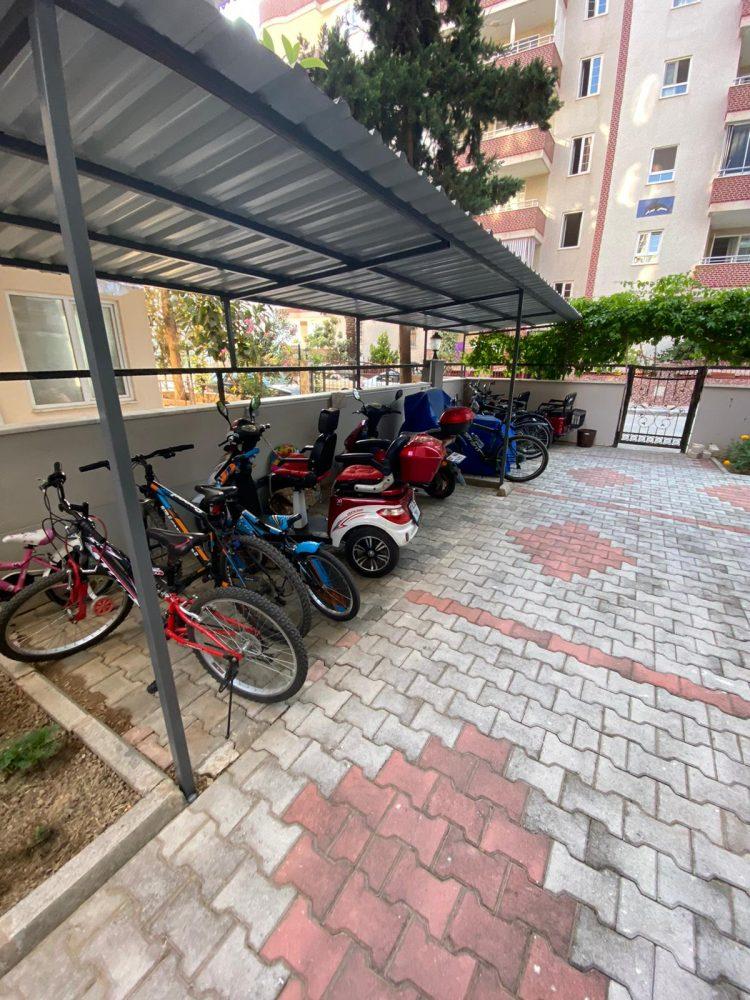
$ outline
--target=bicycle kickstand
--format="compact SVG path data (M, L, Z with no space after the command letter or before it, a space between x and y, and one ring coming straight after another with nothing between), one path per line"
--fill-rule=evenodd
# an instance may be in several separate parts
M238 673L239 663L235 658L231 658L224 678L219 686L219 694L228 688L229 690L226 736L227 741L230 737L231 727L231 718L233 702L234 681Z

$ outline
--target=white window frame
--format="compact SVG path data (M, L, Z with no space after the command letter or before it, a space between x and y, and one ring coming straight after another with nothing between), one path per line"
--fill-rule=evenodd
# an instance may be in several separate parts
M660 99L670 99L675 97L684 96L689 92L690 81L692 73L693 61L693 56L681 56L665 60L660 95ZM666 84L667 67L671 65L680 63L685 61L689 62L687 80L683 83ZM684 90L675 90L679 87L684 87ZM664 91L670 91L669 93Z
M559 294L567 301L572 298L573 282L572 280L567 280L565 281L559 281L554 283L554 289Z
M643 266L655 264L659 262L661 250L663 243L664 230L649 230L640 232L637 235L636 246L632 263L636 266ZM658 246L654 252L647 252L648 243L651 238L658 235ZM640 249L641 243L644 237L646 237L645 245L645 249Z
M674 182L676 175L677 158L679 146L677 143L673 145L661 147L653 147L652 149L649 169L648 173L647 184L654 185ZM671 148L675 149L675 164L671 171L663 171L655 173L653 168L656 151L658 150ZM665 176L670 173L672 176Z
M571 150L568 168L568 176L580 176L590 173L593 154L594 134L590 133L573 137L571 141ZM575 143L581 140L581 163L584 159L585 140L588 140L588 155L586 169L573 170L575 150Z
M609 14L609 0L593 0L595 6L595 11L592 15L588 12L589 6L592 0L587 0L586 14L585 19L589 20ZM600 10L599 8L603 3L604 9Z
M581 59L579 65L578 88L577 100L582 100L590 97L597 96L601 93L601 88L603 76L603 67L604 59L602 54L596 54ZM588 62L592 64L589 70L589 88L593 77L592 68L595 60L599 60L598 90L594 91L589 90L584 94L581 93L581 88L583 77L583 71L584 63Z
M559 245L559 250L570 250L580 247L584 219L582 210L563 213ZM578 235L578 241L576 244L564 245L564 239L566 228L566 219L575 215L580 215L581 218Z
M750 126L750 122L731 122L726 127L725 132L724 149L722 155L719 176L745 176L750 173L750 128L748 130L748 135L746 142L745 162L742 168L731 168L726 165L735 128L748 127Z
M701 0L672 0L671 5L671 9L676 9L697 4Z
M71 350L76 363L76 368L87 370L88 366L83 339L76 321L77 316L74 296L19 290L11 290L5 293L7 311L10 316L12 328L19 359L24 371L29 371L24 352L22 339L18 329L12 303L12 297L31 299L49 299L61 302L70 340ZM31 379L26 383L31 405L32 411L61 411L83 407L97 406L90 378L84 376L79 379L83 399L66 403L38 403L35 399ZM110 311L115 342L121 363L117 363L119 359L112 359L115 368L128 368L119 307L116 302L102 301L102 309ZM121 402L134 402L131 379L121 375L124 392L118 396Z

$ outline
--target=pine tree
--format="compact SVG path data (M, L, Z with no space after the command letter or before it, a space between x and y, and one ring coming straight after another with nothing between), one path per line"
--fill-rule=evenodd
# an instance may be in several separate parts
M319 52L327 68L312 71L313 80L331 97L344 97L357 121L378 132L387 145L404 153L410 165L424 172L465 210L477 215L505 202L523 186L520 179L498 176L495 159L481 152L482 133L495 121L511 126L529 123L547 130L551 116L560 106L555 90L556 72L537 59L524 66L498 64L502 48L482 36L483 18L480 0L358 0L357 9L366 26L373 48L360 57L354 54L340 25L322 33ZM399 332L401 364L410 363L410 328L402 326Z

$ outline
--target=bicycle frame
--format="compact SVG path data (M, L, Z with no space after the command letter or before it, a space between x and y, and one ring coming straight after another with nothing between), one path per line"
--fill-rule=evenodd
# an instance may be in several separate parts
M23 559L10 562L0 561L0 571L9 575L19 573L14 583L8 583L6 579L0 578L0 592L13 595L19 592L26 584L30 569L34 563L44 570L55 571L59 568L46 558L36 554L34 548L28 548Z

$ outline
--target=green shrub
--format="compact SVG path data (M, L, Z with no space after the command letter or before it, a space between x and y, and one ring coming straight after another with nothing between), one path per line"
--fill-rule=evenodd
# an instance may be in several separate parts
M28 731L4 747L0 752L0 773L25 772L44 761L52 757L62 748L64 736L59 726L49 725Z
M725 463L735 472L745 474L750 474L750 435L742 435L739 439L730 446Z

